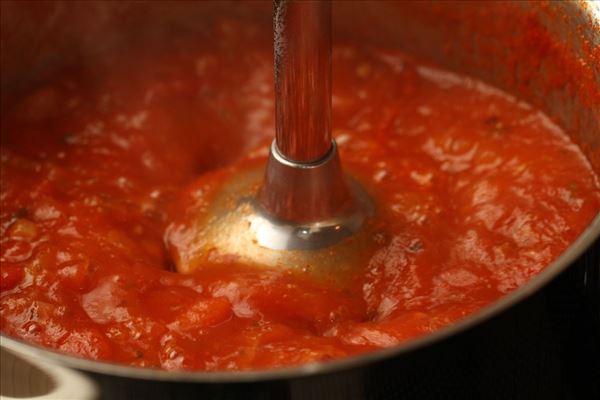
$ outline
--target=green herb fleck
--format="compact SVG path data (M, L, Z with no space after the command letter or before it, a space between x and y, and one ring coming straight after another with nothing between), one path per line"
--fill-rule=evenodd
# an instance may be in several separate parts
M19 209L12 215L13 220L14 219L18 219L25 218L29 217L30 213L30 211L28 208L24 207L23 207Z
M504 123L498 116L492 115L484 120L484 125L491 133L498 134L503 134L507 132L508 128Z
M408 249L409 251L414 253L419 252L423 249L423 243L421 242L422 241L416 240L409 244Z
M62 139L65 144L73 144L76 142L76 138L74 134L68 133L70 134L65 134Z

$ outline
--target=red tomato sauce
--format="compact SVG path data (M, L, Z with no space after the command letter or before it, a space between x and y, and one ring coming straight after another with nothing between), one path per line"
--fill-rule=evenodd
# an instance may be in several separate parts
M174 42L171 51L137 51L59 76L18 101L2 114L0 213L1 252L0 315L3 333L82 357L119 362L136 366L199 370L237 370L270 368L339 358L393 345L438 330L475 312L522 285L556 259L600 211L600 193L597 178L577 146L544 113L482 82L446 71L397 51L343 44L334 47L334 132L346 170L362 182L377 202L373 239L378 246L353 282L342 288L296 273L235 263L206 264L190 275L174 273L163 234L182 211L173 206L194 187L218 187L225 168L264 162L274 130L272 50L257 27L225 22L216 25L208 40Z

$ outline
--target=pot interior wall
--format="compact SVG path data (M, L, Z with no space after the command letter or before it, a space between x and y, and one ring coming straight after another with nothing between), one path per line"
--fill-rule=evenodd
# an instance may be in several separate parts
M353 40L402 49L428 58L444 67L478 77L540 107L557 120L581 147L596 171L600 174L600 29L591 17L594 5L575 2L439 2L339 1L334 3L335 38L349 37ZM169 46L169 39L179 35L193 35L218 17L260 19L269 30L271 5L269 1L137 2L86 2L48 1L36 2L4 1L1 5L1 106L9 108L13 97L67 68L89 64L109 53L126 51L133 46Z

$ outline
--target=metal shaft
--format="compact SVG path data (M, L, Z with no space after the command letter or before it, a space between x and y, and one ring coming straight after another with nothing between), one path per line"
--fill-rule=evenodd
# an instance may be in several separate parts
M346 177L343 171L336 144L331 138L331 5L328 0L319 1L299 0L274 0L277 135L272 144L262 182L256 171L239 171L235 178L224 184L217 196L213 197L210 208L201 211L202 219L197 226L202 227L194 238L194 246L185 246L175 255L178 271L189 271L221 254L243 262L301 271L336 280L354 267L362 265L358 259L370 254L366 249L373 242L364 238L370 233L365 228L365 222L374 213L374 206L369 196L356 181Z
M327 0L274 0L274 35L276 106L276 137L266 169L264 182L259 195L261 205L273 218L296 223L314 223L336 219L341 215L351 213L355 202L343 173L336 147L331 138L331 3Z
M316 161L324 157L331 148L331 3L327 0L274 0L275 70L276 112L276 143L281 155L290 161L307 163Z

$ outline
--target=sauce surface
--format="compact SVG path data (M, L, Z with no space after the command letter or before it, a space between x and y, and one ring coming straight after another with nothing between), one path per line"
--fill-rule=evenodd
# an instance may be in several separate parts
M377 247L354 280L342 288L296 273L230 262L209 263L188 275L174 273L164 234L183 212L177 205L185 195L208 200L223 178L234 170L264 163L274 131L272 52L257 27L225 21L215 24L209 40L175 42L172 49L119 56L88 68L63 74L17 102L2 115L0 209L0 317L3 333L87 358L115 361L137 366L201 370L236 370L270 368L334 359L389 346L432 332L470 315L522 285L558 257L600 211L600 193L597 178L576 145L540 111L474 79L453 74L396 51L344 44L334 47L334 130L346 171L362 182L377 201L373 240Z

